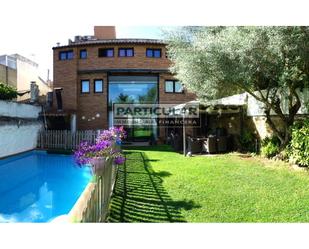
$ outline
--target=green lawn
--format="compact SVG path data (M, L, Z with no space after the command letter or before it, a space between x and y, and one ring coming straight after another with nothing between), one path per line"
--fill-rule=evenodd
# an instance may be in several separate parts
M127 162L119 168L116 185L112 199L109 222L309 222L309 172L299 172L270 161L264 161L252 158L244 158L233 154L216 156L200 156L185 158L181 155L170 150L168 146L156 146L152 147L136 147L126 150Z

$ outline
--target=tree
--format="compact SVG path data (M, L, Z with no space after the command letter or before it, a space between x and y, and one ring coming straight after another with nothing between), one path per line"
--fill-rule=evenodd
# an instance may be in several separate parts
M17 98L18 92L17 94L17 90L13 87L11 86L0 82L0 100L11 100L15 98Z
M172 70L188 89L196 93L199 99L204 100L214 99L245 91L264 104L267 122L275 134L280 140L282 150L288 143L291 136L290 128L301 105L299 91L308 86L309 64L309 27L218 27L212 28L200 27L195 29L189 28L182 29L166 34L169 41L168 54L173 63ZM278 129L271 118L271 110L278 116L283 126L283 132ZM288 109L286 113L283 109L281 96L285 94L288 98Z
M121 93L120 93L118 97L115 99L115 103L119 103L117 104L122 103L122 104L125 103L134 103L134 99L132 98L128 95Z
M139 95L138 98L139 103L151 103L151 104L155 102L156 102L157 98L157 87L155 86L151 88L150 88L145 95Z

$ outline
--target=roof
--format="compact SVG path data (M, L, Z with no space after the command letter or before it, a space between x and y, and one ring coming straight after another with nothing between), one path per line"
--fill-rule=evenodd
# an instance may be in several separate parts
M167 45L167 42L163 40L155 39L106 39L102 40L90 39L92 40L80 41L75 42L71 41L68 45L60 46L53 47L53 49L64 48L74 47L76 46L95 45L123 44L143 44L162 45Z
M16 69L16 61L18 60L26 63L31 65L35 67L37 67L39 66L38 63L37 63L30 59L19 54L13 54L9 55L5 54L4 55L0 55L0 64L7 66L11 68Z

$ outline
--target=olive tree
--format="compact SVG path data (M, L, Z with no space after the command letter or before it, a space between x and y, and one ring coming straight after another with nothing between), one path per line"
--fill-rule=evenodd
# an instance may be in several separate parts
M183 27L166 33L168 41L168 54L173 63L171 69L189 90L195 93L202 100L210 100L246 91L264 105L267 122L275 134L281 141L281 148L285 147L288 143L291 135L290 128L301 105L299 91L308 86L309 60L309 27ZM283 126L283 131L278 129L271 117L271 110L278 116ZM283 95L287 96L288 110L283 110Z

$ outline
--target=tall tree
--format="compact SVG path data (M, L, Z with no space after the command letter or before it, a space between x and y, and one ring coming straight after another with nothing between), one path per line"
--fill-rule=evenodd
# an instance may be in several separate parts
M121 93L120 93L117 98L116 98L114 102L119 104L120 103L134 103L134 99L128 95Z
M295 116L301 106L299 91L308 86L309 72L309 27L200 27L196 28L185 28L166 34L169 41L168 54L173 63L172 70L188 89L196 93L199 99L204 100L214 99L245 91L264 104L267 122L281 142L281 149L286 146L290 138L290 126L294 123ZM283 126L283 131L279 130L271 118L271 110L278 116ZM283 95L288 96L288 110L283 110Z
M143 95L139 95L138 98L139 103L149 103L151 104L156 102L157 100L157 88L156 86L151 88L147 91L147 93Z

